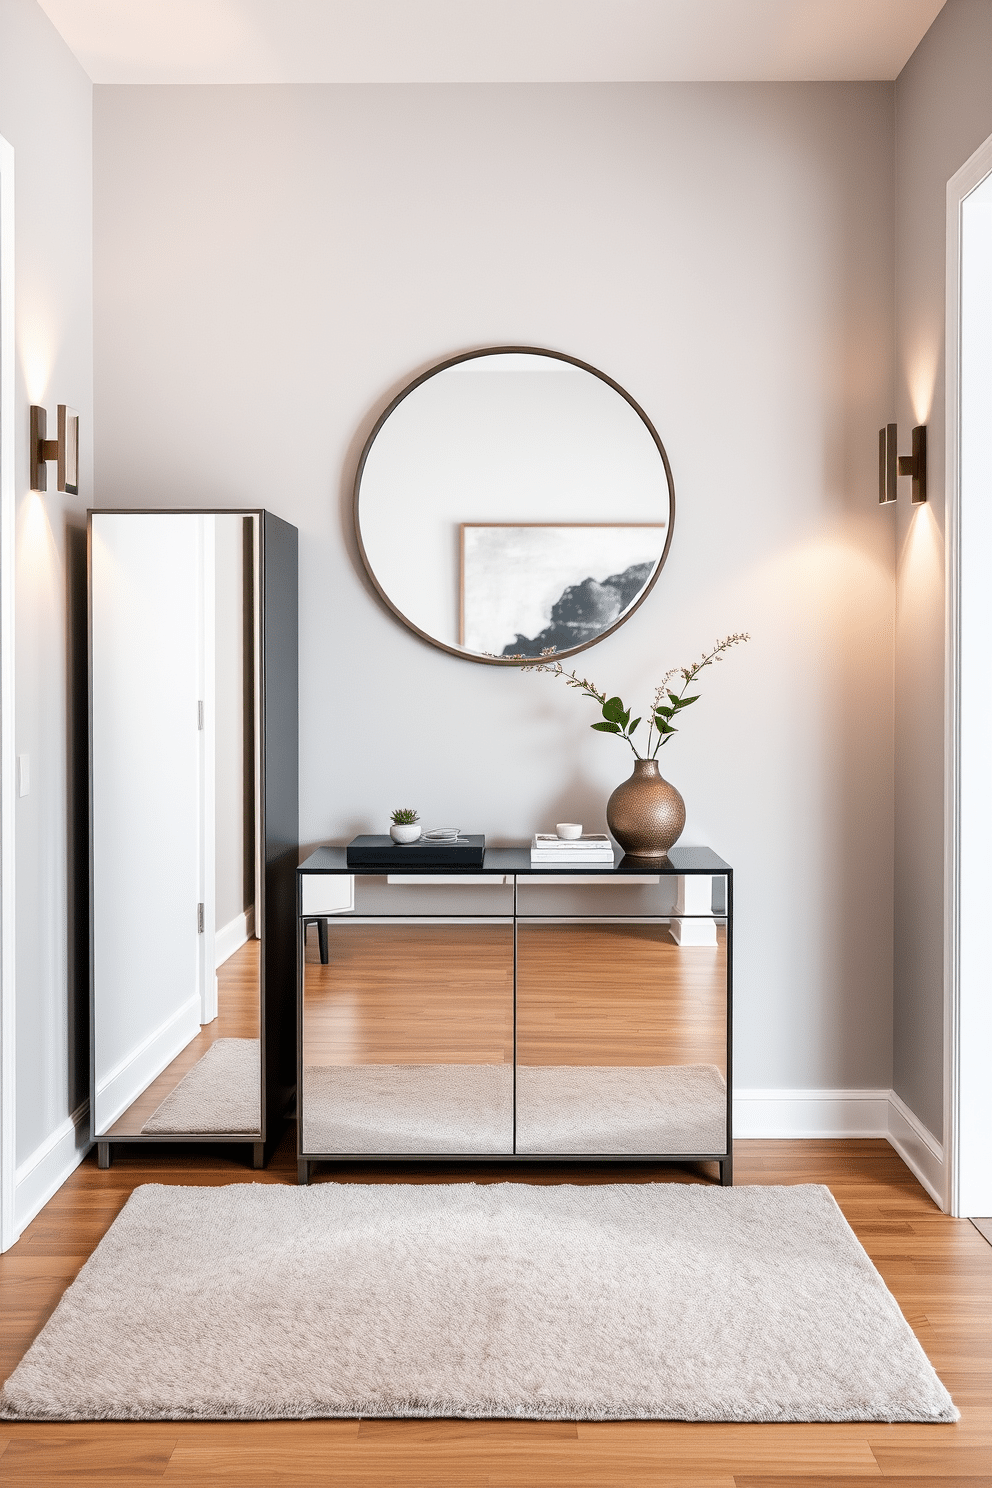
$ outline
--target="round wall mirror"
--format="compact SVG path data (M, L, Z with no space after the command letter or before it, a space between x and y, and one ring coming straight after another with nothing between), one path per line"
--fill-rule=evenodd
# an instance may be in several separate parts
M631 397L606 375L574 358L538 348L494 347L446 360L410 383L380 416L363 450L355 481L355 520L360 551L373 583L386 604L414 632L444 650L482 663L512 665L553 648L558 658L574 654L612 632L635 611L655 583L669 551L674 523L674 486L666 452L650 420Z

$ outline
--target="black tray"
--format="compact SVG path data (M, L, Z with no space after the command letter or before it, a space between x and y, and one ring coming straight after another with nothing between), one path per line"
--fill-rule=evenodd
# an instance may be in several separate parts
M357 869L382 869L386 871L403 873L457 868L476 870L483 868L485 848L485 834L463 836L453 841L435 841L422 838L410 844L397 844L387 835L359 835L347 847L347 867Z

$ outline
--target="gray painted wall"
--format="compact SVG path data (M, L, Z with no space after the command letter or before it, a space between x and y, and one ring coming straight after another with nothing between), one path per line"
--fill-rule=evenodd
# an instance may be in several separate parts
M31 794L16 802L16 1152L21 1165L60 1127L88 1093L88 973L86 958L85 837L85 775L85 649L85 507L92 502L92 86L35 0L0 0L0 132L15 148L16 533L16 751L31 755ZM55 492L55 466L49 465L49 491L43 496L29 494L28 406L35 401L47 407L52 432L59 401L80 411L80 495L72 498Z
M472 665L423 645L382 609L358 567L349 514L354 464L374 417L412 373L464 347L519 340L568 351L601 367L629 390L655 421L673 462L678 504L672 556L655 592L630 623L581 659L583 673L625 696L648 698L660 675L730 630L750 629L753 642L707 676L703 698L663 761L688 801L687 842L708 842L738 867L737 1081L748 1087L888 1087L891 1078L893 524L875 505L876 434L892 393L892 84L345 87L98 87L94 93L97 476L102 502L268 506L301 529L301 837L307 845L384 827L390 807L413 803L429 823L451 822L511 841L568 818L602 831L606 797L631 768L621 746L590 731L590 704L546 678Z
M899 77L896 88L896 400L901 449L908 452L910 428L919 421L929 425L929 505L914 511L905 498L898 503L896 642L894 1089L937 1138L943 1131L943 808L945 375L944 370L946 182L992 132L992 4L987 0L949 0Z

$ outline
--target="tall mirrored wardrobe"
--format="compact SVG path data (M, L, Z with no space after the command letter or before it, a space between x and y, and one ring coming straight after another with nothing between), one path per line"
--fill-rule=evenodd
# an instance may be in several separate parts
M295 872L298 856L298 533L268 511L92 511L88 513L91 1046L91 1123L101 1168L109 1165L114 1143L250 1143L255 1167L262 1166L295 1091Z

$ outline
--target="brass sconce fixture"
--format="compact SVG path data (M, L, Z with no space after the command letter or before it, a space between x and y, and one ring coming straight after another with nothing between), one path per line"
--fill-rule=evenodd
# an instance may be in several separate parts
M47 490L47 460L57 461L57 491L78 494L78 448L79 414L73 409L60 404L58 408L58 423L57 440L47 439L47 413L44 407L32 405L30 409L30 486L33 491L43 492Z
M912 453L908 456L897 456L897 424L891 423L879 430L879 504L895 502L897 495L897 476L910 476L912 480L912 504L919 504L927 501L927 428L923 425L915 426L912 432Z

